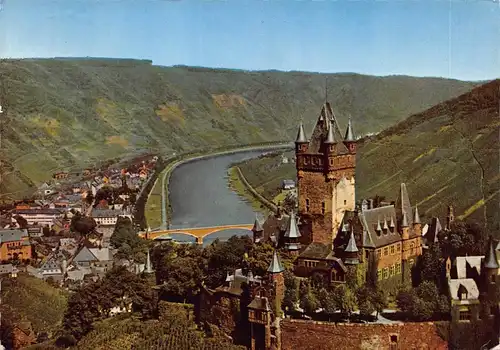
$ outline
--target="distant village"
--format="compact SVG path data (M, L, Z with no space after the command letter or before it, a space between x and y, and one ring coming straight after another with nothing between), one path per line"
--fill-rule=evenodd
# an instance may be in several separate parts
M77 173L61 172L54 173L52 181L44 183L39 187L33 198L15 202L9 207L4 207L0 215L0 275L15 278L19 272L25 272L37 278L45 280L58 286L74 289L87 280L94 280L103 276L113 266L115 250L110 246L110 239L118 218L123 217L133 220L134 206L146 183L152 178L158 156L146 156L129 162L102 169L87 169ZM91 218L95 224L90 235L85 236L70 227L80 217ZM135 264L129 261L118 261L119 264L128 266L130 270L139 273L145 269L144 264Z

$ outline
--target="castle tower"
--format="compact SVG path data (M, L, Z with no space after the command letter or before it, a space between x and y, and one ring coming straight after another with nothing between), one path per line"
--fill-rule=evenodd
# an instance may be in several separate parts
M355 265L359 264L358 251L359 253L355 240L354 232L351 227L351 233L349 241L347 246L345 250L345 256L344 263L347 265Z
M499 318L499 302L500 304L499 295L499 275L500 265L496 253L493 237L490 236L487 253L484 262L484 287L481 299L482 299L483 313L484 316L489 317L495 315Z
M296 140L296 159L299 215L303 223L301 242L307 244L314 242L332 245L341 224L345 210L355 210L355 177L356 155L356 143L350 121L344 137L342 137L338 123L328 101L323 107L309 142L306 137L301 123Z
M296 220L295 213L292 211L290 215L290 219L288 224L287 229L284 235L285 241L285 248L293 255L298 255L301 246L299 240L301 236Z
M150 274L154 273L154 271L152 267L150 256L150 252L148 248L147 255L147 257L144 272L146 274Z

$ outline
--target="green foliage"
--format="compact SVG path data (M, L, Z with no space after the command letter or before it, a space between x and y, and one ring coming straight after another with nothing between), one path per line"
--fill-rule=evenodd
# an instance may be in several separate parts
M337 303L338 301L333 292L333 291L325 288L321 288L318 293L318 297L320 304L321 308L323 308L325 313L329 315L333 315L338 308L338 304Z
M97 225L93 218L81 215L80 213L76 213L72 218L71 221L70 228L73 232L77 232L83 236L86 236L95 231L95 229Z
M386 308L388 303L386 293L381 289L376 288L366 285L356 291L357 302L361 315L368 316L375 312L379 313L383 311L384 308Z
M470 255L474 256L485 255L488 241L487 235L484 229L474 222L467 222L460 220L456 220L451 223L450 232L446 233L446 239L442 239L443 249L445 256L449 256L453 257Z
M341 284L335 288L334 293L338 309L340 309L342 313L346 314L349 317L356 308L357 306L357 302L355 293L345 284Z
M105 278L96 282L91 282L86 284L81 287L70 297L64 320L64 328L68 335L71 335L78 340L80 339L94 328L94 322L109 317L112 308L118 306L123 307L132 304L132 311L141 313L143 317L148 318L153 316L156 304L155 299L155 295L144 279L130 272L123 267L119 267L113 269L106 274Z
M119 217L116 224L112 236L111 234L110 243L118 250L115 256L119 258L129 259L138 263L145 263L147 250L150 242L144 239L139 237L130 219L126 217Z
M408 318L419 321L426 321L440 314L449 312L449 304L450 302L447 296L439 293L438 289L434 282L430 281L424 281L415 289L405 290L401 290L396 297L398 307Z
M47 333L50 337L58 331L61 326L65 309L67 304L67 297L66 293L49 285L49 284L39 279L20 273L16 279L3 279L2 284L2 302L0 308L2 319L2 344L8 347L10 334L10 327L17 322L30 322L35 332L40 333Z
M430 247L424 251L422 255L418 261L416 270L419 272L419 281L430 281L434 283L438 288L441 292L444 292L448 285L442 285L445 280L444 261L439 243L431 243Z
M304 311L307 314L314 314L317 309L319 308L320 304L318 300L309 283L307 283L305 287L301 289L300 302L300 306Z
M202 256L202 250L196 245L177 245L169 243L165 243L157 246L153 249L152 256L152 261L156 271L156 280L161 286L161 298L166 300L181 301L187 300L194 301L194 296L196 296L204 276L204 260Z
M297 278L289 271L285 271L284 274L285 288L285 292L282 304L282 307L286 310L290 311L294 311L296 307L296 303L298 302L299 298L299 282Z
M300 116L311 116L305 123L309 128L323 100L325 75L312 73L254 72L176 67L159 67L132 61L128 66L105 60L58 60L3 60L0 65L0 73L5 92L3 96L4 114L4 133L9 170L0 193L23 191L29 186L49 179L54 169L81 167L100 159L111 159L133 152L139 153L152 149L167 153L206 148L215 145L245 144L263 141L293 139ZM450 80L406 77L387 77L381 78L351 74L334 74L329 94L339 119L345 124L348 115L353 115L360 134L381 129L409 115L469 89L474 84ZM220 105L219 100L231 102Z

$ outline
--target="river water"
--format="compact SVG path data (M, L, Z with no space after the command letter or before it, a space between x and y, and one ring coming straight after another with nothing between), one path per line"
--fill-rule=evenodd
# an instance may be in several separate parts
M246 203L234 192L228 187L228 171L232 164L248 159L257 157L266 151L246 151L232 154L194 161L175 168L170 178L169 187L169 196L172 209L172 220L170 228L175 229L226 225L249 224L253 223L256 214L250 204ZM246 230L236 230L232 229L216 232L204 238L204 246L208 245L217 238L225 240L234 235L248 235L252 233ZM175 234L171 236L176 240L190 242L196 241L192 236Z

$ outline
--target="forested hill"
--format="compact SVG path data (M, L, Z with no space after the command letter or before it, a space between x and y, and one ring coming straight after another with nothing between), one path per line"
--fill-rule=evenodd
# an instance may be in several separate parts
M402 122L389 128L372 139L367 139L360 147L358 165L357 198L364 198L378 194L396 199L399 182L406 182L412 203L418 204L421 215L429 217L439 215L443 218L450 203L461 218L473 218L482 223L486 223L488 233L494 233L496 237L500 237L499 217L500 187L499 135L500 121L499 109L500 103L500 80L496 80L476 88L469 92L414 115Z
M82 167L97 161L132 153L181 151L233 144L241 144L294 138L298 121L303 118L309 131L325 98L325 74L269 71L251 72L236 70L183 67L161 67L152 65L147 61L101 59L31 59L27 60L1 60L0 65L0 103L4 108L2 119L3 132L0 195L18 197L24 194L28 188L48 179L53 171ZM468 91L478 84L453 80L401 76L379 77L343 73L328 75L328 98L333 104L341 124L345 124L348 116L352 116L358 134L380 131L412 114Z

